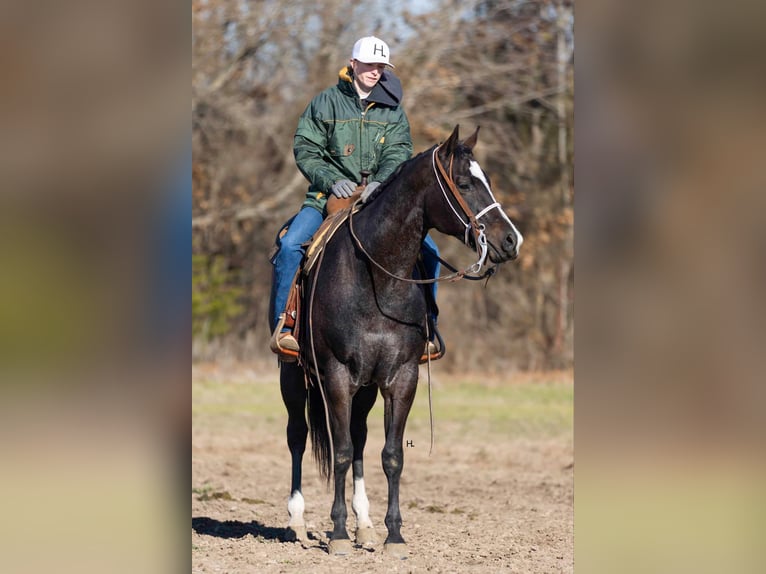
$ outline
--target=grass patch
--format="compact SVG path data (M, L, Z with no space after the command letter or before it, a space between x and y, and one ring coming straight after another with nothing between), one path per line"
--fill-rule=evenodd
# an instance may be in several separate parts
M466 429L479 427L488 432L516 436L558 436L571 433L573 422L573 384L565 382L524 383L488 386L465 380L443 386L432 390L435 421L464 422ZM426 384L422 381L410 417L415 429L428 427L428 404Z
M203 381L197 381L192 384L192 415L254 415L270 418L280 417L285 411L282 403L277 373L272 383L234 383Z
M210 485L205 485L201 487L196 487L192 488L192 493L195 494L202 496L209 496L209 494L213 492L213 487Z
M203 494L197 497L199 501L216 500L218 499L231 501L233 499L229 492L224 491L222 492L215 492L208 494Z
M220 499L223 500L233 500L232 496L226 491L214 491L213 487L209 485L204 485L206 486L192 488L192 493L198 495L196 500L203 501Z
M437 425L443 422L455 423L466 432L482 432L519 437L555 437L572 433L574 384L562 377L555 377L549 380L539 378L529 381L485 384L482 380L467 378L439 384L433 391L434 418ZM247 432L255 424L283 425L286 421L286 412L281 397L277 372L272 382L233 383L223 382L195 381L192 385L192 411L195 423L206 421L221 427L236 426ZM428 428L429 419L427 382L422 378L408 422L408 429L420 431ZM369 420L382 420L383 402L379 396Z

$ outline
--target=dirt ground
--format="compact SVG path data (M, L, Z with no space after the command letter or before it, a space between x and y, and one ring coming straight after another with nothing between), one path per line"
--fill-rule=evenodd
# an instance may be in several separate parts
M304 462L303 490L310 541L305 544L285 541L291 463L285 437L286 412L280 402L276 368L264 375L245 370L233 374L210 368L195 369L193 390L192 525L192 567L193 573L372 572L496 572L545 573L573 572L573 446L571 426L571 378L558 374L549 379L496 382L482 387L486 393L459 394L464 387L434 379L435 448L429 457L428 391L423 377L407 427L404 471L401 480L402 533L408 544L409 557L398 561L382 553L385 536L386 482L379 460L383 441L381 399L377 402L368 421L370 430L366 452L365 479L378 541L372 549L356 548L350 556L329 556L327 550L332 492L319 477L308 447ZM558 416L558 423L531 424L525 413L533 413L536 421L549 412ZM517 402L526 401L519 410L499 409L495 396ZM350 506L351 482L349 475L347 494L349 509L348 533L353 537L355 522ZM514 419L497 416L506 412L514 412ZM488 412L487 419L475 413Z

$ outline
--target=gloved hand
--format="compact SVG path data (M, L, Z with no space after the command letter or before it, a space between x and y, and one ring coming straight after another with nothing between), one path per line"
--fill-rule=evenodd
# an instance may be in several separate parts
M374 181L368 184L362 192L360 197L361 203L365 203L370 196L373 192L380 184L380 182Z
M356 188L354 183L347 179L343 179L336 182L332 185L331 190L334 195L339 198L347 198L351 196L354 192Z

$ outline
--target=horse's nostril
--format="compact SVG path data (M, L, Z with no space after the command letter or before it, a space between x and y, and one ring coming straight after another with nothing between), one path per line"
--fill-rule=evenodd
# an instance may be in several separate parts
M516 235L513 233L509 233L506 237L506 242L511 248L515 248L517 243Z

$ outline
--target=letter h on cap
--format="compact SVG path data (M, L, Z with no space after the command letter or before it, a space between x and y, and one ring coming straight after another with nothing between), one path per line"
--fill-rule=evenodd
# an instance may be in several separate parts
M381 56L385 58L386 56L385 54L383 45L378 45L376 44L374 45L373 54L376 54L380 49L380 52Z

